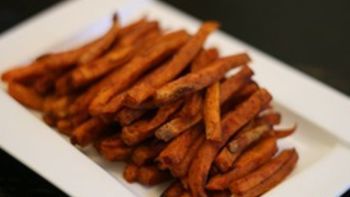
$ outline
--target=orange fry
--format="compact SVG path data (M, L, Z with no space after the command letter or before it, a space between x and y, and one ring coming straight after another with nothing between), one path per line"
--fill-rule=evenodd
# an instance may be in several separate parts
M155 101L159 103L164 103L172 101L177 99L185 95L201 89L221 79L228 70L246 63L250 60L247 54L239 54L225 57L218 60L214 62L209 66L197 72L188 74L176 80L165 85L156 91L155 97Z
M222 135L220 123L220 84L221 83L217 82L208 87L206 91L205 99L204 100L203 117L205 125L206 138L209 140L217 141L221 141Z
M126 181L130 183L136 182L138 175L139 167L133 163L129 162L131 163L128 163L125 167L123 172L123 176Z
M212 190L223 190L229 187L229 184L233 181L249 173L268 161L270 160L277 151L276 138L272 137L268 137L260 141L255 145L243 153L234 164L232 170L226 173L217 175L211 178L206 186L207 189Z
M240 152L233 153L229 151L230 150L226 147L224 147L220 152L215 159L215 165L221 172L225 172L229 170L232 166L235 160L240 156Z
M105 126L106 128L106 123L101 120L97 118L91 118L76 128L74 130L72 134L71 139L72 144L77 144L81 146L85 146L96 140L104 131Z
M292 171L295 167L298 160L298 154L296 153L292 155L292 156L279 170L265 180L260 184L243 194L244 197L254 197L259 196L266 192L277 185L285 179Z
M133 122L138 119L144 114L145 114L147 110L139 109L123 108L115 115L114 120L115 120L123 126L125 126L129 125Z
M221 124L222 128L223 136L222 141L218 142L209 141L205 141L200 148L196 155L196 156L191 165L190 170L192 173L189 174L189 186L192 193L198 196L206 196L204 188L209 171L212 163L220 149L224 146L231 136L237 132L241 127L258 114L261 109L270 102L271 98L270 94L264 89L261 89L256 92L233 111L228 113L223 119Z
M96 148L105 159L111 161L118 161L127 159L131 154L134 148L126 146L118 134L103 139L98 143Z
M289 136L295 133L296 128L297 130L297 126L295 123L294 126L290 128L284 129L274 129L273 131L274 135L278 138L284 138Z
M165 146L165 144L161 142L157 141L156 142L152 142L149 144L141 145L136 148L135 149L133 153L131 158L134 163L139 166L143 165L147 162L153 159L162 151Z
M138 182L144 185L148 186L152 186L163 182L168 180L170 177L169 173L165 171L160 170L155 166L151 165L149 166L142 166L139 168L138 177Z
M181 195L185 190L182 185L181 182L177 181L174 181L174 182L170 184L167 188L161 195L161 197L177 197Z
M44 101L42 97L39 95L33 90L23 85L16 83L9 83L8 88L8 93L19 102L27 107L37 110L42 110L43 108Z
M156 160L157 160L161 169L165 169L175 165L178 165L184 158L193 143L198 137L199 136L201 131L199 126L194 126L186 131L169 143L165 149L160 153Z
M154 129L158 127L167 120L169 116L176 112L176 110L180 107L182 103L181 101L176 101L178 102L171 103L167 105L160 107L157 112L155 116L150 120L140 120L136 122L131 125L127 126L122 129L122 138L126 144L130 145L134 145L148 138L153 135L154 131Z
M152 47L148 50L144 51L136 56L128 63L113 73L112 72L113 77L107 88L105 88L97 94L96 98L92 102L90 105L90 113L95 115L99 115L105 104L115 95L119 93L127 88L135 82L142 74L167 57L180 47L189 39L189 35L184 31L178 31L176 32L170 33L164 36Z
M175 78L179 73L186 68L186 67L199 51L209 34L218 28L218 24L214 22L204 22L196 34L183 46L179 50L173 57L170 61L161 66L151 73L145 77L142 83L140 83L127 91L126 104L132 105L136 105L141 103L151 96L156 90L158 88Z

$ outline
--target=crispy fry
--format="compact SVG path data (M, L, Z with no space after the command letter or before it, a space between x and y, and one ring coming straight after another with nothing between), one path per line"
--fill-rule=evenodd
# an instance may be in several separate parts
M220 84L219 82L215 82L215 83L211 85L207 88L205 98L204 100L203 117L205 125L206 138L209 140L217 141L221 141L222 135L220 123Z
M220 87L220 103L224 103L226 101L234 94L246 83L247 79L248 79L253 75L253 71L247 66L243 66L241 70L236 74L230 77L223 82ZM254 92L256 90L255 88Z
M9 83L8 88L8 93L19 102L24 105L35 110L42 110L44 102L43 98L39 95L33 90L23 85L16 83Z
M233 153L242 151L249 146L249 145L258 140L266 133L272 128L270 126L266 124L262 124L247 130L241 133L228 144L229 150Z
M120 37L124 37L130 34L146 23L147 23L147 21L146 17L142 17L142 18L131 23L121 29L119 33L120 35Z
M120 26L118 20L118 16L115 14L113 17L113 22L112 26L108 32L100 38L83 53L79 58L78 63L82 64L87 63L101 55L105 50L109 48L117 37L118 34L120 30Z
M278 156L277 156L259 168L253 172L237 180L236 180L230 184L230 190L235 194L242 194L247 191L253 188L261 183L276 172L289 160L293 157L296 153L294 149L290 149L282 151Z
M128 181L130 183L136 182L137 180L138 175L139 167L133 163L131 163L131 162L127 164L124 169L123 174L124 179Z
M57 121L57 125L56 125L59 132L68 136L71 136L73 131L74 127L72 122L66 119L62 119Z
M194 126L186 131L169 143L165 149L160 153L156 160L157 160L161 169L165 169L175 165L178 165L183 159L187 153L191 146L191 145L197 138L200 135L201 129L199 126Z
M118 134L112 136L102 139L100 143L98 143L96 148L105 159L111 161L118 161L127 159L131 154L134 148L126 146Z
M123 108L116 114L114 119L123 126L125 126L129 125L133 122L138 119L144 114L148 111L147 110L141 109L135 109L127 108Z
M295 124L294 123L293 127L285 129L274 129L273 131L274 135L278 138L284 138L289 136L295 133L296 128L297 130L297 125Z
M165 146L166 145L162 142L156 141L155 142L151 142L150 144L141 145L136 148L135 149L133 153L131 158L134 163L139 166L143 165L147 162L153 159L162 151Z
M259 196L277 185L287 177L292 171L295 167L298 160L298 154L296 153L292 155L292 156L279 170L265 180L260 184L243 194L244 197L254 197Z
M128 63L120 69L113 73L113 77L107 88L104 88L103 91L100 91L90 105L90 113L96 115L100 114L106 103L115 95L121 92L134 83L142 74L167 57L184 44L189 38L188 34L184 31L176 31L178 32L171 33L164 36L152 47L148 50L144 51L136 56Z
M45 113L44 115L43 113L42 119L43 119L45 123L52 127L56 126L57 122L56 118L50 114L49 113Z
M254 170L263 164L270 160L277 151L276 137L269 137L262 140L257 144L252 147L242 154L235 163L232 170L224 174L217 175L210 179L206 187L207 189L212 190L223 190L229 187L229 184L233 181L245 175Z
M277 112L272 112L270 113L264 114L258 118L257 122L267 123L271 125L275 125L280 124L281 120L281 114Z
M211 63L218 58L219 54L218 49L216 48L211 48L206 50L202 49L199 53L194 59L191 65L191 72L196 72L206 67Z
M73 102L74 98L73 96L63 96L61 97L55 96L51 97L47 97L44 102L43 108L43 112L48 113L56 117L57 118L61 118L59 119L66 118L68 115L68 106Z
M150 120L141 120L123 128L122 131L122 138L126 144L130 145L134 145L144 140L153 135L154 131L154 129L158 127L167 120L169 116L173 114L181 105L183 101L176 101L178 102L171 103L160 108L158 110L155 116Z
M158 68L153 72L145 77L142 83L140 83L127 91L126 104L132 105L136 105L141 103L151 96L156 90L158 88L175 78L179 73L186 68L186 67L199 51L209 34L218 28L218 24L214 22L207 22L202 24L201 28L198 31L173 57L170 61Z
M239 129L255 116L256 116L261 109L263 107L270 102L271 98L270 94L264 89L261 89L254 93L251 97L245 101L233 111L227 114L223 119L221 124L222 128L223 136L222 141L218 142L208 141L202 144L194 160L191 165L190 170L193 172L189 174L189 184L191 192L197 196L206 196L204 189L205 184L210 167L216 155L219 151L222 146L224 146L228 139Z
M106 123L101 120L97 118L92 118L88 120L81 125L74 129L73 134L72 132L71 140L72 144L77 144L81 146L85 146L96 140L104 131L105 126L106 128Z
M155 98L156 102L160 103L164 103L172 101L177 99L185 95L201 89L221 79L228 70L230 69L246 63L250 60L247 54L239 54L225 57L218 60L214 62L209 66L197 72L188 74L178 79L163 86L163 87L156 91Z
M188 97L189 101L186 101L186 104L179 113L178 116L160 127L155 132L156 137L164 141L168 141L177 136L187 129L198 123L201 119L201 113L199 113L202 105L202 99L200 95L197 94L193 96Z
M155 166L152 165L148 166L142 166L139 168L138 177L138 182L144 185L150 186L158 184L167 180L170 178L169 173L165 171L160 170Z
M240 154L240 152L236 152L234 153L230 152L228 148L226 147L224 147L220 152L216 158L215 159L215 164L220 171L223 172L227 172L232 166L234 162L238 157Z
M45 75L41 76L37 79L34 81L32 86L35 91L41 95L46 95L51 92L54 88L55 80L62 74L59 72L51 72L49 73L45 73Z
M204 135L200 135L199 137L192 142L191 147L187 152L186 154L180 163L176 165L172 165L170 168L172 175L176 177L182 177L186 175L188 171L190 165L201 144L203 143L205 139Z
M118 44L122 47L125 46L130 46L140 44L140 41L145 41L144 37L145 38L149 32L155 31L159 33L160 29L159 30L159 25L157 21L150 21L152 22L147 22L143 24L139 24L139 27L123 37Z
M181 182L177 181L175 181L169 185L166 190L162 193L161 197L177 197L181 195L185 190L182 185Z

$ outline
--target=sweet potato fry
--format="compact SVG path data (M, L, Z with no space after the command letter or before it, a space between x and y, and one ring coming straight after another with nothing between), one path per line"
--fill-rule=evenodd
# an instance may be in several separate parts
M218 60L214 62L209 66L197 72L188 74L176 80L165 85L156 91L155 98L156 103L164 103L172 101L177 99L185 95L201 89L221 79L228 70L232 68L246 63L250 60L247 54L239 54L225 57Z
M62 96L60 97L56 96L52 96L50 97L46 97L45 102L44 100L43 111L46 113L48 113L60 119L65 118L68 116L68 109L69 105L73 102L74 98L74 96Z
M148 111L147 110L141 109L135 109L124 107L126 108L123 108L115 115L114 120L116 121L123 126L125 126L129 125L133 122L138 119L144 114Z
M153 135L155 129L158 127L167 120L169 116L176 112L177 109L181 106L182 102L183 101L176 101L176 102L168 104L159 108L155 116L150 120L141 120L123 128L122 131L122 138L126 144L130 145L134 145L144 140Z
M226 173L217 175L211 178L206 186L207 189L212 190L223 190L228 188L230 183L235 180L249 173L268 161L270 160L277 151L276 137L269 137L264 139L263 139L257 144L252 147L243 153L238 159L235 163L232 170Z
M131 162L127 164L124 169L123 174L124 179L130 183L136 182L137 180L139 168L138 166Z
M136 148L135 149L133 153L131 158L134 163L139 166L143 165L147 162L155 158L164 148L166 144L162 143L164 142L154 141L149 144L141 145Z
M238 157L240 154L240 152L236 152L234 153L230 152L230 150L226 147L224 147L220 152L215 159L215 166L222 172L227 172L232 166L234 162Z
M276 172L296 153L294 149L288 149L290 150L285 150L283 151L277 156L259 168L253 172L237 180L236 180L230 184L230 190L235 194L242 194L247 191L253 188L261 183Z
M266 192L277 185L287 177L292 171L296 165L296 164L298 160L298 154L296 153L292 155L292 156L280 169L261 183L255 187L243 194L242 196L247 197L254 197L259 196Z
M271 98L270 94L264 89L261 89L256 92L233 111L228 113L223 119L221 124L222 128L223 136L222 140L220 142L206 141L202 145L196 155L196 156L191 165L190 170L192 173L189 174L189 186L192 193L196 196L206 196L204 188L209 171L211 165L216 156L219 151L226 143L230 137L234 134L244 125L250 120L257 115L260 110L266 105L270 102Z
M249 146L249 145L258 140L266 133L272 128L270 126L266 124L262 124L242 132L228 144L228 149L229 147L230 152L234 153L242 151Z
M56 126L57 123L57 119L55 117L48 113L44 113L46 114L43 114L42 118L46 124L52 127Z
M258 118L257 122L267 123L271 125L275 125L280 124L281 120L281 114L277 112L270 112L272 113L268 113L264 114Z
M155 136L159 139L164 141L168 141L177 136L184 131L189 128L196 124L200 121L202 116L200 112L202 104L202 99L200 95L196 94L197 95L190 96L188 101L186 101L185 105L179 113L178 116L163 125L155 131Z
M209 34L218 28L218 24L214 22L207 22L203 23L201 27L195 35L175 54L171 60L160 67L145 77L142 83L140 83L129 90L128 89L126 100L125 99L126 105L136 105L141 103L151 96L158 88L175 78L182 71L183 71L190 62L196 55L198 53Z
M197 139L201 132L201 130L200 126L194 126L184 132L179 136L169 143L165 149L160 153L156 160L157 160L161 169L165 169L175 165L178 165L184 158L194 141L195 140Z
M226 101L235 93L245 84L247 83L247 79L248 79L253 75L253 71L247 66L243 66L241 70L236 74L228 78L221 84L220 89L220 103L224 103Z
M8 93L19 102L27 107L31 108L35 110L41 110L43 109L44 99L33 90L25 86L18 83L9 83L8 88Z
M57 121L57 125L56 125L59 132L68 136L71 136L74 128L74 126L72 122L66 119L61 119Z
M273 131L274 135L278 138L284 138L289 136L295 133L296 128L297 130L297 126L295 123L294 126L290 128L284 129L274 129Z
M221 141L222 135L220 121L220 84L219 82L215 82L215 83L209 86L206 91L203 108L203 117L205 125L206 138L209 140L217 141Z
M51 73L46 73L42 76L41 76L33 82L32 86L35 91L39 94L42 95L46 95L52 91L54 90L54 86L56 79L63 73L59 72L49 72Z
M202 49L199 53L194 59L191 65L191 72L196 72L206 67L211 63L218 58L219 54L217 48L211 48L206 50Z
M105 35L104 35L100 38L92 45L86 50L84 52L79 58L78 63L82 64L87 63L93 60L99 56L106 50L110 47L116 38L120 30L120 24L119 24L117 15L115 14L113 17L113 22L112 26Z
M125 144L120 137L121 136L117 134L115 135L111 136L103 139L98 143L96 148L105 159L111 161L118 161L127 159L131 154L134 148L126 146Z
M181 182L177 181L175 181L169 185L166 190L162 193L161 197L177 197L181 195L185 190L182 185Z
M142 74L167 57L180 47L189 39L189 35L184 31L176 31L178 32L171 33L164 36L152 47L148 50L144 51L136 56L128 63L124 66L119 69L114 73L111 82L108 87L99 92L95 98L90 105L90 113L95 115L99 115L105 104L115 95L119 93L127 88L135 82Z
M160 170L155 166L154 165L151 165L147 166L142 166L139 168L138 177L138 182L144 185L148 186L152 186L158 184L167 180L171 177L170 176L168 172Z
M204 135L200 135L199 137L192 142L191 147L187 152L183 159L182 160L179 164L170 166L170 170L173 176L178 177L184 177L187 173L190 165L201 144L203 143L205 139Z
M96 140L104 131L105 126L106 128L106 123L101 120L98 118L91 118L75 129L74 130L72 134L71 139L72 144L76 144L81 146L85 146Z
M146 17L142 17L142 18L131 23L121 28L119 33L120 35L120 37L124 37L130 34L136 30L140 28L139 27L143 26L143 25L148 22L147 21Z

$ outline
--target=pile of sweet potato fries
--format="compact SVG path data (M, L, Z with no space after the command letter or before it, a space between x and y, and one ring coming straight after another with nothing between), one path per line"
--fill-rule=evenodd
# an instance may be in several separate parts
M66 51L42 55L29 64L10 70L2 74L2 80L8 83L8 93L22 104L32 109L41 111L45 122L70 138L72 144L82 147L93 145L104 158L111 161L123 161L128 162L124 171L124 178L129 182L136 182L150 186L174 179L173 183L162 193L163 197L183 196L259 196L275 186L291 173L298 159L298 155L295 149L278 150L277 140L291 135L296 127L279 130L273 128L281 122L281 115L273 109L270 104L272 97L266 89L260 87L252 78L253 72L248 65L250 58L244 53L220 57L217 48L204 48L204 44L208 36L218 28L218 23L212 21L204 22L193 36L184 30L170 31L162 30L158 22L143 18L122 28L116 14L110 29L102 36L80 47ZM236 75L225 76L230 69L237 69Z

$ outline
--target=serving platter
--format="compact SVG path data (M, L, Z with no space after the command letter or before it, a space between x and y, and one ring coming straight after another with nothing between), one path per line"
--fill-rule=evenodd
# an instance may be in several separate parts
M281 141L281 147L295 146L300 155L300 160L296 169L287 180L266 194L266 196L338 196L349 187L350 173L348 169L350 164L350 127L348 123L350 111L350 99L346 96L306 75L240 41L222 32L213 33L207 43L208 46L217 46L223 55L239 52L247 52L253 59L251 66L255 73L254 78L271 92L274 97L274 107L283 114L283 124L289 126L297 121L298 129L294 136ZM167 184L156 187L149 188L134 184L129 184L124 181L121 175L123 164L102 160L92 148L78 149L70 144L68 140L53 129L44 124L39 114L29 110L19 104L6 93L6 85L1 82L0 99L0 147L68 194L74 196L158 196ZM46 11L3 34L0 38L0 73L14 65L26 63L41 54L48 51L58 51L78 45L99 35L107 29L112 13L117 12L123 24L144 16L158 20L164 28L171 29L184 28L193 33L201 22L192 17L161 2L145 0L124 1L106 0L104 1L70 1L62 3L53 8Z

